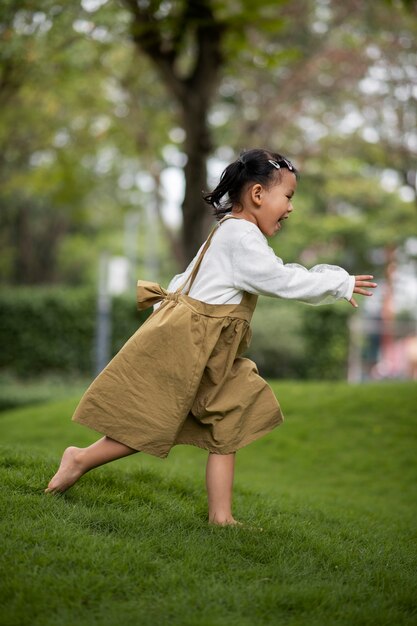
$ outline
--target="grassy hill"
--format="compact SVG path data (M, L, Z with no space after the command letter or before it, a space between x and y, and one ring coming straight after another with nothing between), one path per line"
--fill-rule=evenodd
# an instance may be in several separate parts
M417 385L412 383L356 386L331 383L274 383L287 421L270 435L238 452L234 515L248 524L242 528L215 528L207 525L204 485L205 451L184 446L176 447L165 461L139 454L90 472L63 497L44 496L43 490L66 444L87 445L98 436L69 420L77 398L3 413L0 419L1 461L1 560L0 623L9 626L107 625L250 626L281 624L313 626L417 624L415 516L417 511L416 424Z

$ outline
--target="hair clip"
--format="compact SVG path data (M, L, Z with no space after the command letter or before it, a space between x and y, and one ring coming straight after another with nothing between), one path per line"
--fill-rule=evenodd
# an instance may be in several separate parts
M268 159L268 162L272 165L277 169L281 169L281 164L289 170L292 171L294 170L294 166L291 163L291 162L284 158L281 158L279 162L277 161L272 160Z

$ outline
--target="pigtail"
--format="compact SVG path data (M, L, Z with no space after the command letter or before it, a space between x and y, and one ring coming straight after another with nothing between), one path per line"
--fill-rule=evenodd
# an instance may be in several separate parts
M242 173L244 168L244 164L242 160L238 159L227 166L221 176L219 183L215 189L210 193L203 195L204 200L213 207L215 216L220 219L232 210L233 204L234 193L236 189L240 189L242 185Z

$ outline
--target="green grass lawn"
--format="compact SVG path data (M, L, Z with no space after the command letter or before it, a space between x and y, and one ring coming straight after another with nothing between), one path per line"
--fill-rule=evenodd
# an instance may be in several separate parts
M56 467L63 448L69 444L86 445L97 438L96 434L69 420L77 398L5 412L0 416L1 464L1 601L0 623L9 626L112 625L237 626L292 625L313 626L417 624L416 570L417 456L417 384L409 383L351 386L341 383L300 383L278 382L273 385L286 416L285 423L268 436L240 451L237 456L235 516L249 525L243 528L214 528L207 525L204 483L205 452L201 450L180 445L163 461L139 454L90 472L64 496L45 496L42 491Z

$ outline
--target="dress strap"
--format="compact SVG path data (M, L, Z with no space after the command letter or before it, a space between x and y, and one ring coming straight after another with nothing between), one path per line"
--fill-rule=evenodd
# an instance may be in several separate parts
M182 292L187 287L186 291L183 294L188 295L190 291L198 272L206 252L209 247L214 234L222 223L228 219L237 219L233 217L235 216L226 215L217 223L211 231L195 263L192 271L185 282L175 292Z

